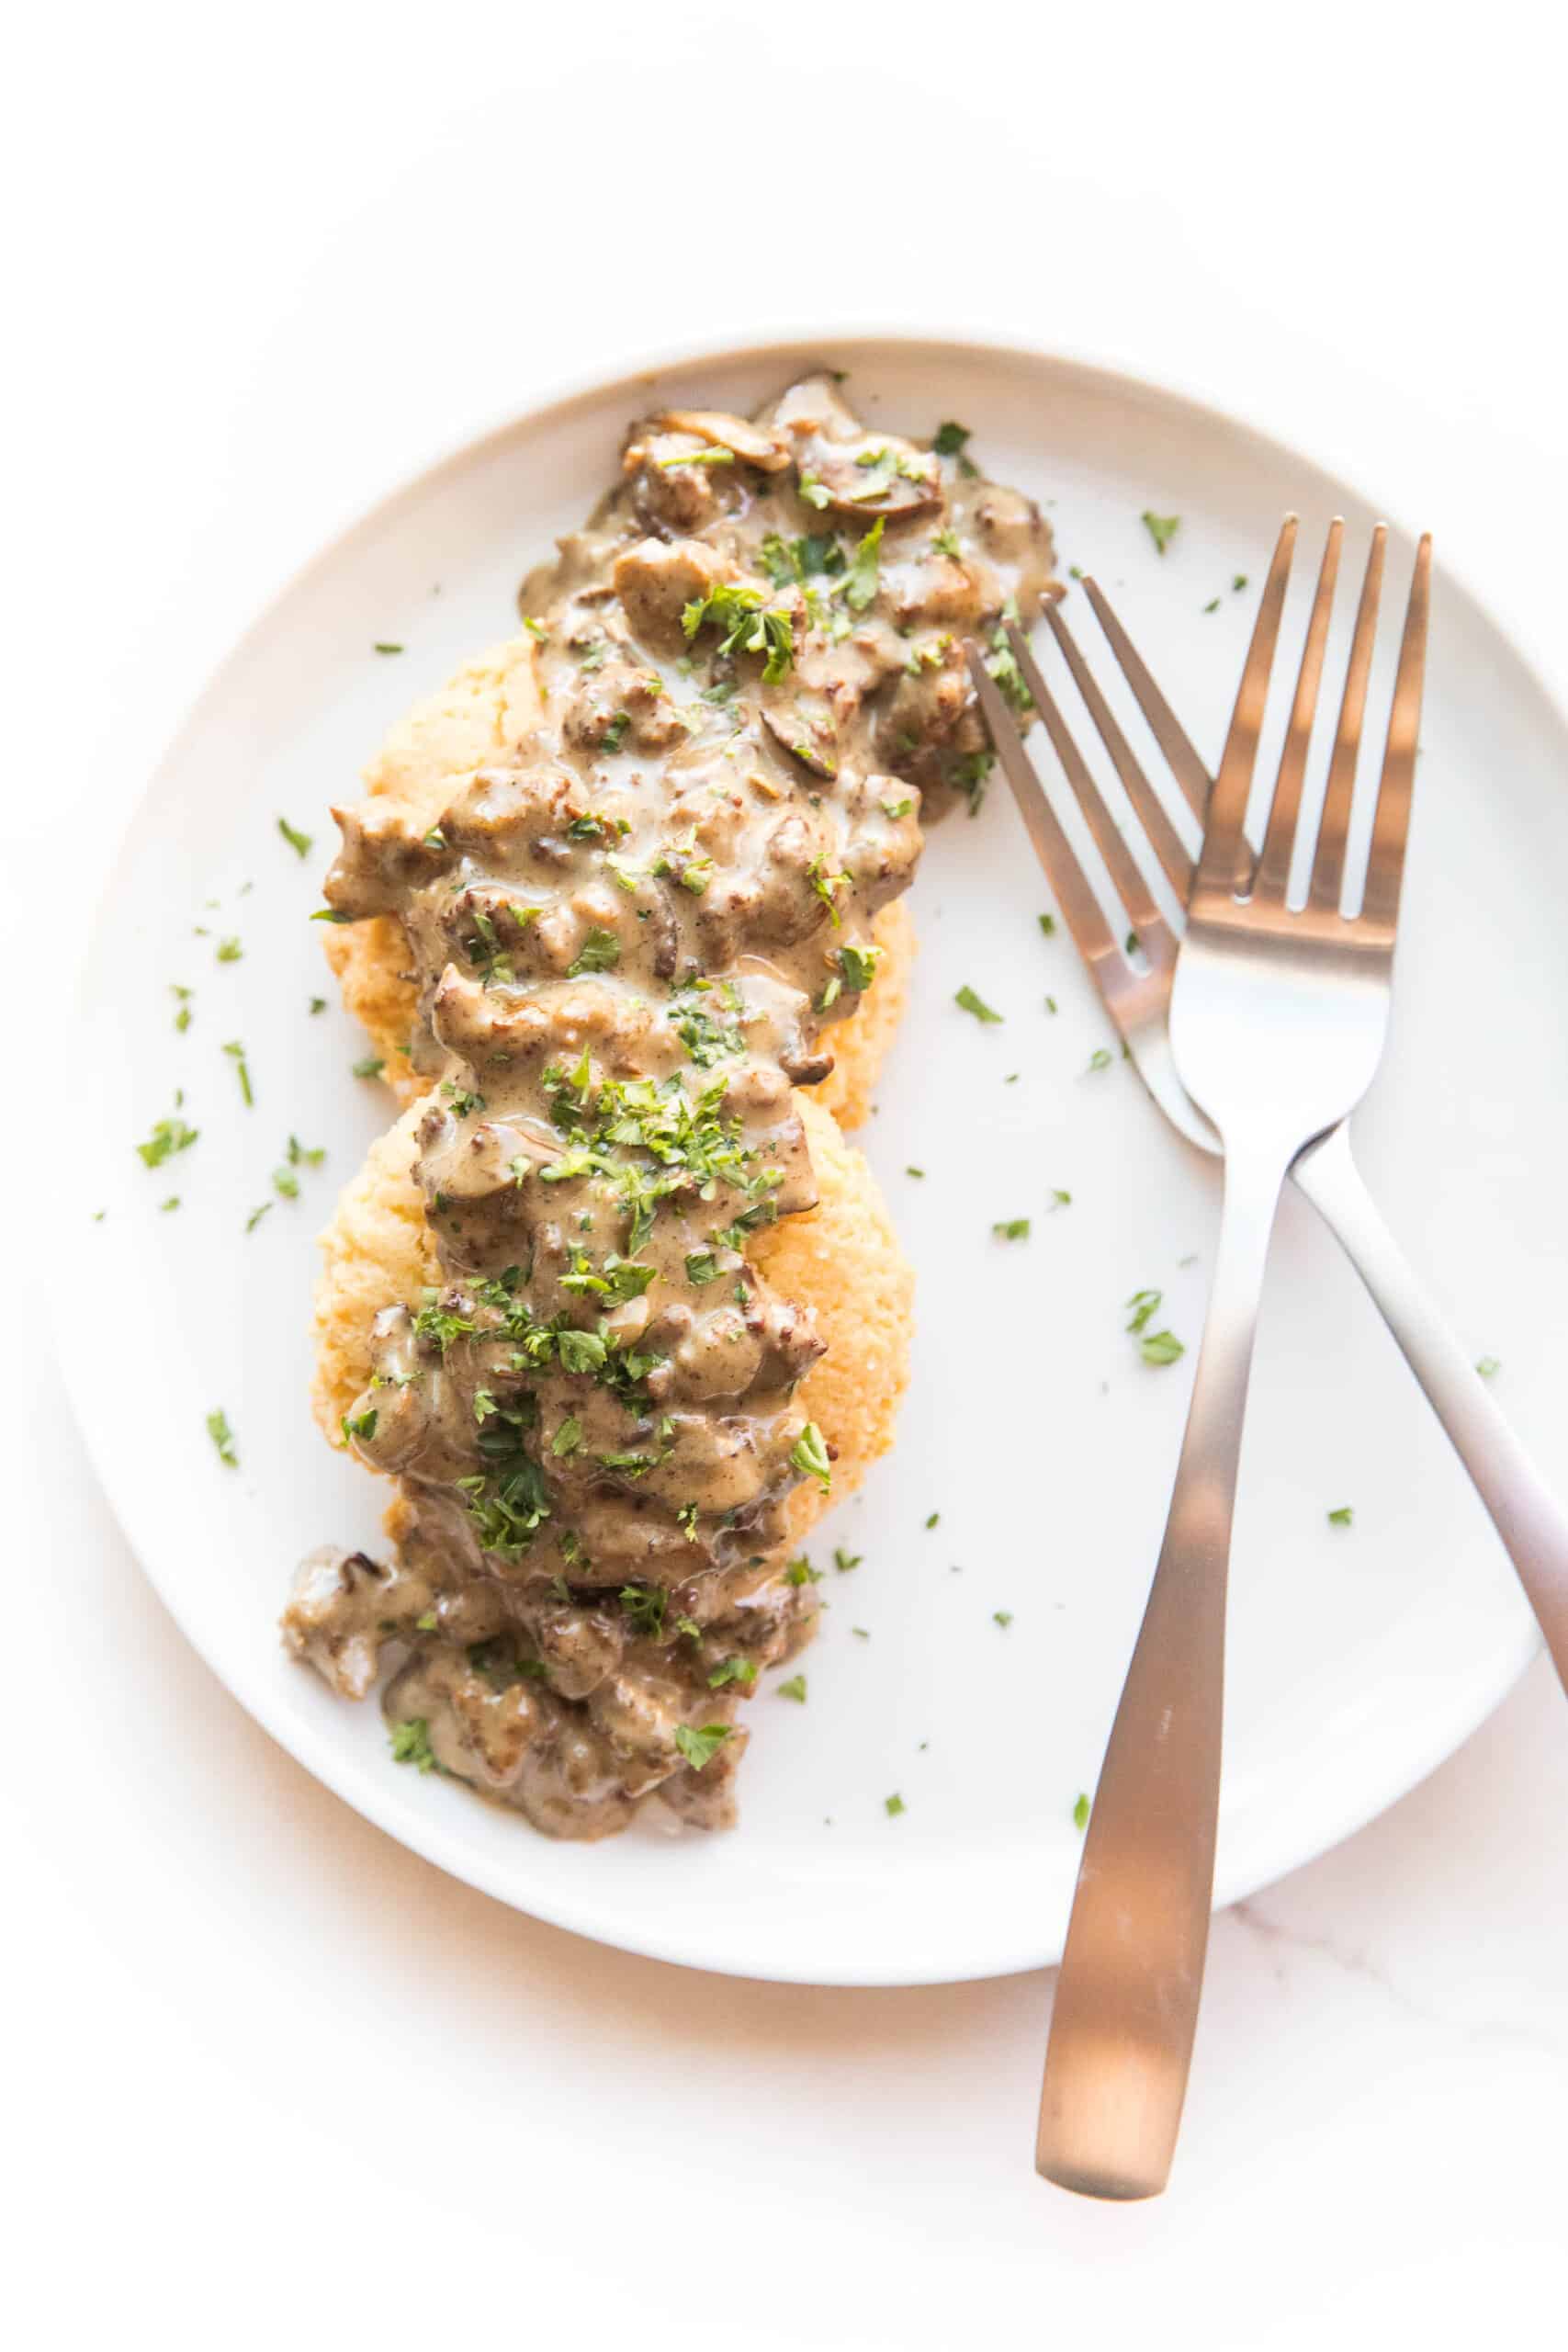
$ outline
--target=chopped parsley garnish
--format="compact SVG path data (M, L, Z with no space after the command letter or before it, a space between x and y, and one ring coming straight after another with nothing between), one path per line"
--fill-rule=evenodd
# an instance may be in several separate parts
M818 479L803 469L798 481L798 494L804 502L818 510L826 508L830 503L831 492Z
M756 1665L752 1660L729 1657L711 1671L707 1678L708 1688L720 1688L734 1680L747 1687L755 1682L757 1672Z
M206 1418L207 1431L216 1449L220 1462L226 1466L238 1466L238 1457L235 1441L225 1412L220 1408L209 1412Z
M624 709L615 713L608 722L602 736L600 748L608 754L617 751L631 724L630 714Z
M769 533L761 548L761 561L776 588L804 582L813 577L834 577L845 572L846 556L833 534L802 536L787 541L776 533Z
M1057 929L1055 917L1048 912L1043 912L1036 917L1040 930L1044 936L1050 937L1055 935Z
M803 1673L793 1676L776 1686L776 1695L804 1704L807 1701L807 1692L806 1677Z
M356 1439L367 1442L374 1438L378 1418L378 1408L370 1408L355 1417L344 1414L341 1424L344 1445Z
M1090 1813L1090 1801L1087 1792L1079 1792L1072 1809L1071 1818L1075 1827L1081 1832L1087 1828Z
M904 1814L907 1810L905 1802L900 1794L895 1793L885 1798L885 1809L889 1817L896 1817Z
M276 1204L269 1201L255 1208L247 1219L244 1229L247 1234L253 1232L265 1215Z
M169 1213L179 1209L181 1203L180 1195L171 1195L160 1204L161 1213Z
M171 983L171 992L177 999L177 1007L173 1024L176 1032L182 1033L188 1029L192 1017L189 1001L193 994L192 989Z
M1006 1610L993 1611L993 1621L997 1625L1005 1630L1013 1623L1013 1613Z
M223 1053L234 1061L243 1098L247 1107L254 1107L254 1098L244 1047L239 1040L226 1042L222 1047Z
M715 1253L710 1250L687 1252L685 1260L687 1281L694 1287L705 1286L719 1279L721 1272Z
M1160 516L1148 510L1144 510L1140 518L1149 533L1157 552L1163 556L1179 527L1181 518L1178 516Z
M312 845L312 836L292 826L287 818L280 815L277 819L277 831L302 861L308 856Z
M1114 1057L1111 1050L1103 1046L1096 1048L1090 1057L1087 1069L1089 1073L1101 1071L1111 1067Z
M313 1016L324 1012L327 1007L327 1001L324 997L313 996L309 1001L308 1010L310 1014Z
M1201 609L1205 615L1212 614L1220 608L1221 599L1217 595L1207 603Z
M621 945L616 933L601 926L591 926L575 957L568 967L567 977L573 978L585 974L604 972L615 968L620 960Z
M984 664L1007 703L1019 714L1032 713L1034 707L1033 700L1004 628L999 622L992 633L991 647Z
M416 1717L399 1723L391 1731L389 1736L390 1754L394 1762L413 1764L421 1773L428 1773L436 1768L436 1759L429 1741L427 1718Z
M822 1573L813 1568L807 1555L803 1554L795 1557L787 1564L784 1573L786 1582L795 1587L799 1588L822 1580Z
M1239 593L1245 591L1248 585L1248 578L1247 574L1237 573L1233 577L1232 587L1233 593Z
M576 1452L581 1444L582 1430L581 1420L576 1416L569 1416L560 1423L551 1445L552 1456L563 1458Z
M1132 1318L1125 1328L1130 1334L1141 1334L1146 1328L1152 1317L1162 1303L1163 1294L1159 1289L1146 1289L1136 1292L1123 1303L1133 1311Z
M958 1007L972 1014L982 1024L1001 1023L1005 1017L984 1001L971 986L964 984L955 992L954 1002Z
M956 532L949 526L939 530L932 535L931 547L933 552L954 560L961 560L961 547Z
M1353 1522L1353 1507L1344 1506L1329 1510L1326 1515L1329 1524L1340 1527L1349 1527Z
M786 609L765 606L759 592L719 582L705 597L688 602L682 612L682 630L689 640L706 624L711 623L722 632L718 650L721 655L731 656L741 651L765 654L763 684L776 684L791 667L794 650L792 620Z
M835 901L835 892L852 879L846 871L840 870L831 874L828 873L825 854L819 853L809 861L807 871L811 888L827 906L832 925L841 928L841 919Z
M881 946L874 944L864 946L848 944L839 949L838 959L843 985L853 992L863 992L871 986L885 951Z
M804 1475L816 1480L824 1495L830 1491L831 1480L830 1464L823 1436L815 1421L807 1421L788 1457L792 1465Z
M385 1059L372 1055L365 1057L352 1065L352 1074L357 1079L366 1080L374 1079L381 1075L386 1067Z
M902 796L897 798L882 800L881 806L886 816L892 821L897 821L910 812L914 805L911 797Z
M383 641L377 641L372 648L377 654L385 656L401 654L405 649L401 642Z
M1491 1380L1501 1369L1500 1359L1488 1355L1478 1360L1474 1368L1479 1376L1484 1380Z
M309 919L313 922L324 922L334 924L345 924L354 920L349 915L331 908L323 908L314 911Z
M1157 1367L1173 1363L1185 1352L1184 1344L1169 1329L1144 1334L1141 1340L1142 1360L1145 1364Z
M539 642L545 643L549 641L549 631L546 625L535 617L525 616L522 626Z
M992 1227L993 1236L1011 1241L1029 1238L1031 1230L1031 1220L1027 1217L1018 1217L1008 1220L995 1222Z
M964 795L968 802L968 814L971 819L977 817L985 797L985 786L994 764L994 754L987 751L962 755L951 763L947 777L953 788Z
M836 1547L833 1554L834 1566L839 1573L849 1573L862 1565L864 1555L852 1555L840 1547Z
M927 1518L923 1524L927 1531L932 1530L939 1524L941 1516L940 1511L934 1510Z
M682 1724L675 1725L674 1739L677 1748L692 1769L701 1770L708 1764L720 1747L731 1736L731 1726L720 1724L711 1724L698 1728Z
M665 1587L629 1585L620 1590L619 1599L633 1633L656 1638L662 1634L669 1596Z
M276 1192L287 1198L298 1198L299 1189L298 1178L290 1168L279 1168L274 1171L272 1180Z
M174 1154L190 1148L197 1139L199 1131L189 1126L181 1117L174 1115L156 1122L149 1139L135 1148L146 1168L157 1168Z
M972 432L956 422L949 420L941 423L932 441L932 449L937 456L956 458L962 456Z
M216 951L216 960L221 963L228 963L241 960L243 955L242 944L237 935L221 939Z
M856 612L863 612L875 598L879 583L879 552L886 519L880 515L868 533L859 541L849 567L843 592L846 604Z

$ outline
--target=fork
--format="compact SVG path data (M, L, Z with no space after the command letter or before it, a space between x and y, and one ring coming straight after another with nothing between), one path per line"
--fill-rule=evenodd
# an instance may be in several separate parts
M1164 1541L1097 1786L1053 2009L1036 2160L1045 2177L1087 2194L1124 2199L1158 2194L1168 2179L1190 2064L1209 1929L1220 1775L1225 1592L1241 1435L1267 1253L1283 1182L1296 1155L1345 1119L1368 1089L1382 1053L1422 689L1431 546L1422 540L1405 621L1362 903L1354 918L1340 911L1344 867L1382 578L1385 532L1375 532L1362 588L1305 907L1294 911L1286 897L1342 533L1329 535L1262 849L1255 864L1243 830L1296 536L1287 516L1270 565L1218 775L1168 997L1169 1042L1178 1078L1220 1135L1224 1162L1223 1221L1211 1297Z
M1565 1693L1568 1690L1568 1520L1465 1351L1423 1288L1367 1191L1351 1154L1348 1123L1342 1120L1296 1158L1290 1171L1356 1267L1476 1487L1517 1573ZM967 650L990 734L1062 913L1145 1087L1173 1125L1201 1150L1217 1155L1221 1139L1177 1075L1167 1023L1178 944L1108 808L1019 627L1009 622L1006 633L1050 740L1132 922L1147 970L1140 972L1107 921L1032 768L1012 717L975 646ZM1149 784L1055 603L1044 615L1153 852L1180 903L1188 900L1195 869L1157 794ZM1205 820L1213 785L1203 763L1096 582L1084 579L1088 599L1185 801L1201 822ZM1302 696L1316 695L1342 539L1337 520L1330 528L1323 563L1329 591L1314 602L1297 701L1303 721L1288 741L1283 782L1290 809L1298 808L1312 713ZM1424 559L1416 585L1425 609L1427 569Z

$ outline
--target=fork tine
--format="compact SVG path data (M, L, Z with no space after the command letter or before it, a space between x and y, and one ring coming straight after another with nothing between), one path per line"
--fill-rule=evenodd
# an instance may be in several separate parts
M1387 928L1391 940L1397 920L1404 853L1408 831L1421 712L1429 598L1431 536L1428 532L1419 541L1406 613L1372 835L1361 917Z
M1117 892L1131 917L1140 940L1163 926L1163 919L1145 877L1097 787L1022 634L1010 629L1009 639L1057 757L1066 775Z
M1162 803L1140 766L1085 662L1055 602L1045 605L1045 617L1066 662L1082 699L1111 760L1128 798L1170 885L1184 905L1190 887L1194 866ZM1021 633L1010 626L1007 632L1017 654L1024 642Z
M1253 892L1284 903L1332 609L1343 536L1343 519L1336 517L1330 525L1303 655L1288 730L1282 752L1264 842L1253 885Z
M1119 664L1191 810L1201 823L1206 820L1213 779L1095 580L1087 576L1081 583Z
M964 645L968 664L993 744L1006 774L1034 849L1053 886L1060 910L1077 947L1103 993L1103 970L1122 965L1122 953L1083 873L1031 763L1005 701L985 666L979 649L970 640Z
M1251 860L1243 828L1267 703L1269 678L1297 532L1297 516L1286 514L1260 602L1220 767L1210 803L1208 824L1195 888L1198 894L1235 895L1238 874Z
M1308 904L1320 912L1337 913L1339 908L1369 675L1373 653L1386 539L1386 526L1380 523L1374 529L1355 628L1312 873Z

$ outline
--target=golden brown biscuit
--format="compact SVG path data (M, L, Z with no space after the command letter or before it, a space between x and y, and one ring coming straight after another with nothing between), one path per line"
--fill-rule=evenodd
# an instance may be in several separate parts
M435 823L474 769L511 750L532 725L538 708L533 665L535 640L525 632L476 656L399 721L364 773L366 795L406 807L423 831ZM402 1105L415 1102L432 1081L411 1068L406 1050L415 1016L416 994L400 929L392 918L381 916L326 931L325 951L348 1010L365 1026L386 1066L383 1077ZM894 899L874 917L874 936L886 952L874 986L851 1017L823 1034L837 1065L816 1096L845 1128L863 1124L880 1069L906 1004L917 936L906 903Z
M898 1404L908 1379L914 1280L870 1167L817 1100L803 1092L798 1101L819 1193L818 1207L755 1235L748 1250L758 1268L784 1296L810 1305L829 1351L801 1383L800 1404L821 1430L834 1457L832 1499L842 1499L894 1442ZM419 1113L415 1104L373 1147L358 1174L346 1186L321 1239L322 1267L316 1290L314 1409L324 1432L335 1444L342 1421L369 1380L372 1365L371 1321L382 1306L412 1300L442 1276L412 1167ZM795 1488L789 1504L793 1537L800 1539L828 1504L814 1481Z

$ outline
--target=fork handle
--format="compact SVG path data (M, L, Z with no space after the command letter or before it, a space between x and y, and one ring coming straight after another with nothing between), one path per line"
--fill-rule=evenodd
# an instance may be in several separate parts
M1085 2194L1115 2199L1146 2198L1165 2188L1179 2123L1199 2007L1211 1915L1222 1736L1225 1592L1241 1432L1269 1241L1292 1148L1270 1156L1229 1156L1213 1283L1164 1541L1093 1801L1053 2010L1039 2121L1036 2166L1045 2177Z
M1347 1126L1342 1124L1303 1152L1292 1164L1292 1175L1341 1243L1387 1324L1465 1466L1508 1553L1540 1628L1564 1691L1568 1691L1568 1516L1546 1485L1467 1354L1435 1306L1390 1232L1354 1164Z

